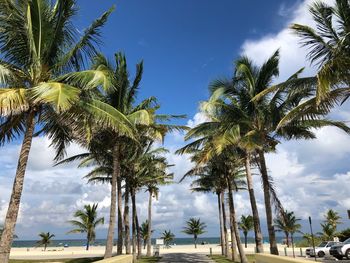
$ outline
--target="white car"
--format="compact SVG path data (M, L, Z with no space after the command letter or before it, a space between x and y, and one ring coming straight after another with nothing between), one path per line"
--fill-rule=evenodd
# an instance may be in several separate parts
M339 244L339 242L331 241L325 241L319 244L319 245L315 247L315 251L314 251L313 247L307 248L306 251L306 255L312 257L316 256L319 257L329 256L330 254L330 248L335 245ZM314 252L316 251L316 253Z

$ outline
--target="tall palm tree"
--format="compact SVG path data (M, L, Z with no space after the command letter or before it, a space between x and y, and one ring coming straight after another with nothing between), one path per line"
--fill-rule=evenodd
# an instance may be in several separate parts
M157 192L157 184L165 184L169 182L168 180L172 178L172 174L168 174L166 170L169 166L165 157L159 155L167 151L163 148L152 148L153 142L148 141L148 145L144 148L139 148L136 144L134 148L128 146L129 153L134 157L129 158L127 163L125 163L125 169L124 169L127 179L126 179L128 186L130 189L132 204L132 215L133 235L132 237L134 250L133 253L136 253L135 248L138 247L138 257L141 257L140 242L140 238L136 205L136 194L140 189L145 187L152 195ZM151 215L151 210L152 200L149 200L149 220L152 220ZM149 230L151 229L151 222L148 220ZM148 198L152 199L151 194ZM139 140L145 142L147 141Z
M38 241L37 242L37 246L44 246L44 251L46 251L46 249L49 244L51 244L51 239L56 236L54 234L50 234L50 232L44 233L46 232L43 232L39 234L39 237L42 239Z
M227 250L226 246L228 241L225 239L225 235L227 235L226 220L222 215L222 203L221 199L227 187L225 178L221 174L215 173L215 169L210 168L216 164L209 165L210 163L203 167L196 167L187 172L184 177L191 175L199 176L199 178L195 180L191 183L191 190L195 192L205 192L203 193L212 192L217 195L218 205L218 212L220 228L220 237L221 249L222 255L227 255Z
M295 257L294 246L294 234L298 232L299 233L300 233L301 225L297 222L301 220L297 218L296 219L294 212L288 212L286 209L275 221L275 226L276 224L277 231L282 231L285 233L287 242L287 247L289 243L288 244L289 234L290 234L293 252L293 257Z
M193 235L195 248L197 248L197 242L198 236L204 233L205 233L206 224L205 223L200 221L200 218L196 219L197 218L191 218L186 222L186 226L185 226L183 231L182 232L189 235Z
M211 115L212 121L199 125L188 132L185 139L197 138L195 140L177 151L178 154L188 154L199 153L195 160L200 163L204 163L210 160L211 162L216 163L222 172L228 189L228 200L230 215L231 239L231 248L232 260L234 261L238 260L237 256L236 247L238 248L241 262L248 262L240 240L236 217L235 207L233 199L233 192L238 190L237 185L231 184L234 182L233 178L239 178L242 172L241 167L241 161L238 157L238 149L235 147L227 147L222 144L231 135L228 133L221 134L219 119L220 115L217 116Z
M202 153L199 151L193 151L191 161L195 163L195 167L188 171L183 177L180 182L189 176L196 176L197 178L192 182L191 186L191 190L197 192L212 192L216 194L218 199L218 205L220 228L220 234L222 250L222 254L227 256L227 250L228 242L227 238L226 217L224 201L224 194L228 187L227 184L227 180L225 176L225 169L223 169L227 164L230 160L226 160L222 163L223 159L217 158L210 159L206 163L202 163L201 156ZM242 180L242 177L235 176L231 176L230 180L232 184L236 190L240 189L244 189L245 184ZM181 149L177 152L181 153Z
M104 218L102 217L98 218L97 214L97 210L98 204L93 204L92 206L90 205L86 205L84 206L84 210L77 210L74 215L74 217L78 219L74 220L70 220L69 223L71 223L75 228L69 231L68 233L86 233L87 237L86 238L87 241L86 246L86 250L89 250L90 243L94 241L96 236L95 231L96 227L101 224L104 224Z
M239 224L239 229L241 229L244 235L245 241L245 248L247 248L247 238L248 232L252 230L254 226L254 224L253 219L251 215L246 216L242 215Z
M106 102L113 108L125 115L130 122L137 124L149 125L152 121L152 113L146 109L146 108L153 99L151 98L143 102L138 106L134 105L142 76L143 72L143 63L142 61L136 65L136 73L133 81L130 80L125 55L121 53L115 53L115 67L112 66L105 57L99 56L95 62L95 66L99 66L103 65L108 68L110 72L114 72L114 77L110 89L105 98ZM109 142L105 146L110 149L113 157L113 171L111 179L111 199L110 218L105 255L105 258L111 257L112 253L114 236L114 231L116 208L115 204L117 203L118 233L117 254L122 254L123 238L122 198L121 160L121 141L125 135L113 129L107 129L107 130L97 133L97 136L103 139L104 143Z
M47 134L51 139L58 152L57 157L61 157L65 147L70 141L69 133L75 128L75 120L92 119L85 114L93 114L95 119L99 119L101 125L118 125L123 132L128 133L132 132L131 124L116 111L111 109L104 103L93 98L102 89L93 89L99 87L105 88L111 78L102 66L92 70L83 70L90 58L96 55L96 43L100 42L100 29L105 24L112 9L105 13L91 24L81 35L73 24L73 19L77 12L77 5L75 0L58 0L54 3L48 0L17 1L1 0L0 21L0 51L1 55L0 64L0 123L1 127L0 140L2 144L13 139L18 135L23 137L12 193L4 224L4 230L0 243L0 261L7 263L12 242L23 186L25 173L35 127L40 127L40 134Z
M151 230L152 224L152 199L154 198L158 199L159 187L157 186L163 185L170 184L173 177L173 174L166 171L171 165L168 164L166 158L162 156L157 156L157 154L168 152L162 148L158 148L156 152L154 150L152 154L144 156L149 158L144 158L145 162L144 163L144 172L142 176L145 178L147 178L145 184L146 190L149 194L148 211L148 219L147 221L149 225L148 228L148 235L149 237L147 241L147 256L151 256L151 248L152 228Z
M170 242L172 242L174 240L175 236L171 231L172 230L165 230L162 234L162 238L164 241L165 247L168 248L170 247Z
M111 200L109 224L107 236L106 248L104 257L108 258L112 256L113 245L114 241L114 231L117 214L118 230L117 254L122 254L123 238L122 194L121 160L122 162L122 145L127 138L135 140L138 135L136 131L130 136L118 128L110 127L102 129L97 124L92 129L90 141L82 140L81 142L83 146L87 147L93 156L91 160L97 161L98 166L105 166L107 161L109 169L97 168L91 172L88 176L96 177L103 174L106 175L109 179L102 181L111 183ZM130 80L125 55L121 53L116 53L114 65L101 55L95 57L92 69L103 67L112 78L108 84L108 90L101 99L108 104L110 108L118 112L130 123L134 125L150 125L153 121L153 114L155 110L155 99L152 97L142 101L139 104L135 105L136 98L143 72L143 63L142 61L136 65L136 72L134 80ZM73 157L67 161L86 156L81 155L76 157ZM127 143L132 143L129 139Z

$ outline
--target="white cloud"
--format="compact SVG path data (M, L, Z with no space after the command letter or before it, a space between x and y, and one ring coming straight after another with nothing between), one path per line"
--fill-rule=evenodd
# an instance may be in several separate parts
M192 128L196 126L209 120L209 119L203 112L199 112L194 115L193 119L188 120L187 125L188 127Z
M256 40L246 40L242 46L241 53L246 54L260 64L267 60L277 49L280 49L280 53L281 57L280 62L280 75L279 80L284 80L301 68L306 66L304 73L306 75L314 74L315 69L311 67L306 59L307 52L306 48L301 48L300 46L298 37L289 29L289 25L292 23L304 24L312 27L314 23L308 9L313 0L307 0L297 6L293 5L293 8L289 8L282 5L281 6L280 12L286 14L286 10L289 10L288 13L293 10L291 18L287 19L284 29L277 33L268 35ZM328 0L327 3L331 4L333 0Z

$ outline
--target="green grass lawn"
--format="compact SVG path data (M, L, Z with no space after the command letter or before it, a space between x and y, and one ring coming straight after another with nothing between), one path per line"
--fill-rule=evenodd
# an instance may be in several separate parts
M219 263L226 263L233 262L233 261L228 259L225 257L221 255L211 255L213 256L208 256L216 262ZM247 255L247 256L249 263L255 263L255 255L251 254L252 255Z
M158 262L160 259L160 257L142 257L142 258L137 260L138 263L147 263Z
M99 257L100 258L86 258L68 259L60 259L42 260L10 260L10 263L37 263L56 262L73 263L87 263L94 262L98 260L99 260L103 259Z

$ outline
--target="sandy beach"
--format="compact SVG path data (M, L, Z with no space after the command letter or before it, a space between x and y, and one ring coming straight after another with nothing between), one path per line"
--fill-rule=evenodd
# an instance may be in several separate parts
M104 255L105 246L92 246L87 252L84 247L71 247L67 248L57 247L50 247L45 251L41 248L12 248L10 256L11 259L28 259L26 260L35 259L56 259L71 258L94 257L99 257ZM198 245L196 250L193 245L176 245L169 248L160 247L160 255L164 254L173 253L191 253L210 254L210 248L213 254L217 254L221 253L221 247L217 244L208 244L204 245ZM248 246L245 250L248 255L254 253L254 244L248 244ZM284 254L284 245L279 245L280 254ZM267 253L269 250L269 245L264 245L264 249ZM297 254L301 253L300 252L300 248L295 248ZM293 250L288 247L288 254ZM142 250L143 254L145 254L146 250ZM116 247L114 250L116 251Z

